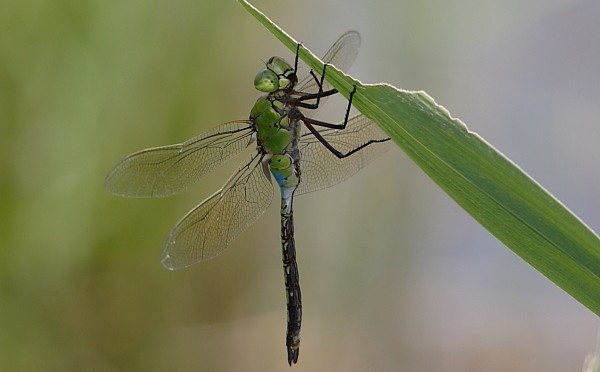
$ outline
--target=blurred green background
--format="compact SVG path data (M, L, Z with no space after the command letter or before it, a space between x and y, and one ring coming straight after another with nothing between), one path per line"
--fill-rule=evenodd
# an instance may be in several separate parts
M141 148L180 142L228 120L246 118L257 95L251 81L264 60L273 55L292 56L234 1L149 1L3 0L0 13L0 298L0 371L287 371L284 340L286 315L281 264L277 202L220 257L183 271L169 272L159 264L159 253L170 228L185 212L221 186L243 157L234 159L185 194L165 200L134 200L114 198L103 190L104 175L123 156ZM576 371L594 346L599 319L511 253L452 202L398 150L394 150L342 185L296 199L296 231L304 307L303 341L297 371ZM600 146L600 31L600 3L594 0L472 1L279 1L255 0L256 5L320 56L343 31L356 28L363 35L362 51L350 72L365 83L387 82L406 89L426 91L543 184L596 231L600 230ZM338 119L344 102L332 100L320 118Z

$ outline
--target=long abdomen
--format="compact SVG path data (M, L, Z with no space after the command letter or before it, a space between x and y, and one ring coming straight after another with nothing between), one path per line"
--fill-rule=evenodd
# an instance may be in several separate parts
M296 253L294 235L293 208L293 195L300 182L298 162L294 160L293 155L299 156L297 151L290 154L274 154L269 160L269 167L280 188L281 198L281 226L282 256L286 291L288 320L287 321L286 344L288 355L288 361L290 365L297 362L299 353L301 320L302 316L301 297L298 268L296 260Z
M293 197L286 199L282 198L281 213L281 226L282 256L286 289L288 318L287 322L286 343L288 354L288 364L297 363L299 353L300 335L302 315L301 293L299 283L299 274L296 259L296 253L294 235L294 228L292 203Z

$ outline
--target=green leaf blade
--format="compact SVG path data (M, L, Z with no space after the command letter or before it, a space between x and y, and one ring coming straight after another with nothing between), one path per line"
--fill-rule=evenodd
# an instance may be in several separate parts
M335 69L328 67L326 80L346 97L356 84L357 90L353 98L353 105L362 113L378 124L408 156L455 201L506 246L540 272L596 314L600 316L600 240L596 234L533 179L492 146L458 120L451 117L448 111L423 92L411 92L400 90L387 84L365 85ZM241 4L294 53L298 43L246 1L240 0ZM302 47L298 56L313 70L321 72L322 62L306 49Z

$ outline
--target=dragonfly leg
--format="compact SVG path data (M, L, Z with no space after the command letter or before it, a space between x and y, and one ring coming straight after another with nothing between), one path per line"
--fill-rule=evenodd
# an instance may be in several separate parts
M345 153L343 153L338 150L325 139L320 132L316 130L315 126L319 126L334 129L341 130L345 129L348 123L352 100L356 90L356 84L350 94L343 124L335 124L308 118L303 116L298 119L302 120L311 133L330 151L338 158L344 158L353 154L371 144L385 142L390 140L389 138L378 140L370 140L351 150Z
M312 69L310 70L310 74L313 78L319 87L319 92L315 94L305 94L293 100L295 106L307 109L317 109L319 105L321 97L326 97L338 93L337 89L332 89L328 91L324 92L322 88L323 86L324 79L326 68L328 65L326 62L323 66L322 74L320 79L317 77ZM298 43L296 47L295 59L294 64L294 71L297 76L299 58L299 52L301 47L303 47L302 43ZM318 100L313 104L308 104L301 101L311 100L314 99Z
M326 69L328 65L326 62L323 66L323 68L320 81L318 82L319 90L316 102L314 103L315 107L318 107L320 102L320 99L323 93L323 85ZM331 91L333 91L337 92L338 91L334 89ZM313 77L316 78L313 72Z
M302 45L302 43L297 43L296 50L294 66L294 72L296 75L298 71L299 53L300 48ZM312 69L311 72L312 74Z
M349 95L348 103L343 123L341 124L335 124L308 118L303 116L298 119L302 120L305 124L312 124L313 126L317 126L334 129L338 129L342 130L346 128L349 118L350 111L352 103L353 97L356 91L356 85L354 85L352 90Z
M370 140L351 150L345 153L343 153L338 150L329 143L314 126L315 125L311 123L313 120L307 118L303 118L304 123L311 133L332 153L337 157L341 159L349 156L361 150L369 145L376 143L388 142L391 138L380 139L374 140L376 139Z
M310 73L319 87L318 93L314 94L306 94L299 97L295 100L295 106L307 109L317 109L319 106L321 98L333 95L339 92L335 89L331 89L327 91L323 91L323 86L326 69L329 64L324 63L322 72L320 80L311 69ZM303 102L304 101L311 100L316 98L316 102L311 104Z
M327 97L338 93L338 90L333 89L328 91L320 93L310 94L306 94L300 97L296 98L291 101L295 107L299 107L307 109L318 109L318 103L311 104L303 102L309 100L316 99L320 100L320 98Z

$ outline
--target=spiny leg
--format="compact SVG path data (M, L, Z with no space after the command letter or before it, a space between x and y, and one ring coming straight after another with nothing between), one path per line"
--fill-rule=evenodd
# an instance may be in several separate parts
M303 95L295 100L294 104L295 106L307 109L317 109L319 106L321 97L327 97L335 94L339 92L335 88L327 91L323 91L324 78L326 73L327 64L326 62L323 66L322 74L320 79L314 74L313 70L309 71L315 81L319 87L318 93L308 94ZM316 98L316 103L306 103L302 101L312 100Z
M323 66L323 71L319 80L312 69L310 71L310 75L312 76L319 88L318 93L314 94L305 94L295 99L294 100L295 107L296 106L308 109L317 109L320 101L320 98L332 95L337 93L337 90L333 89L323 93L323 85L326 68L328 64L326 62ZM299 55L300 47L302 47L302 43L297 43L295 56L294 67L294 72L297 76L298 71ZM317 99L317 103L311 104L303 103L302 101L310 100L313 99Z
M337 157L341 159L349 156L361 150L369 145L376 143L381 143L386 142L390 140L390 138L383 139L379 140L370 140L359 146L345 153L343 153L336 149L316 130L312 124L305 122L305 124L311 133L331 152Z
M304 117L301 120L306 124L310 123L310 124L327 128L336 129L342 130L346 128L348 122L350 111L351 110L353 97L356 91L356 85L354 85L352 90L349 95L347 108L345 113L344 122L341 124L335 124L317 120Z
M302 45L301 43L297 43L296 50L294 66L294 72L297 76L298 71L299 53L300 48ZM312 73L312 70L311 71Z
M312 94L304 95L296 100L299 102L306 100L313 99L317 98L317 102L315 105L315 109L318 107L319 99L324 93L328 96L337 93L337 90L333 89L327 92L323 92L323 84L325 73L326 68L328 64L326 62L323 66L323 70L321 75L321 79L319 80L312 69L310 70L310 74L313 78L319 87L319 92L316 94ZM299 52L300 48L302 45L302 43L297 43L295 56L294 69L296 76L298 72ZM307 108L312 108L310 107L304 107Z
M330 151L338 158L345 158L357 152L371 144L385 142L390 140L389 138L381 140L370 140L359 146L345 153L343 153L333 147L321 134L314 126L319 126L334 129L341 130L345 129L348 123L351 106L354 95L356 91L356 84L350 94L343 124L335 124L312 119L305 117L300 118L312 134Z

